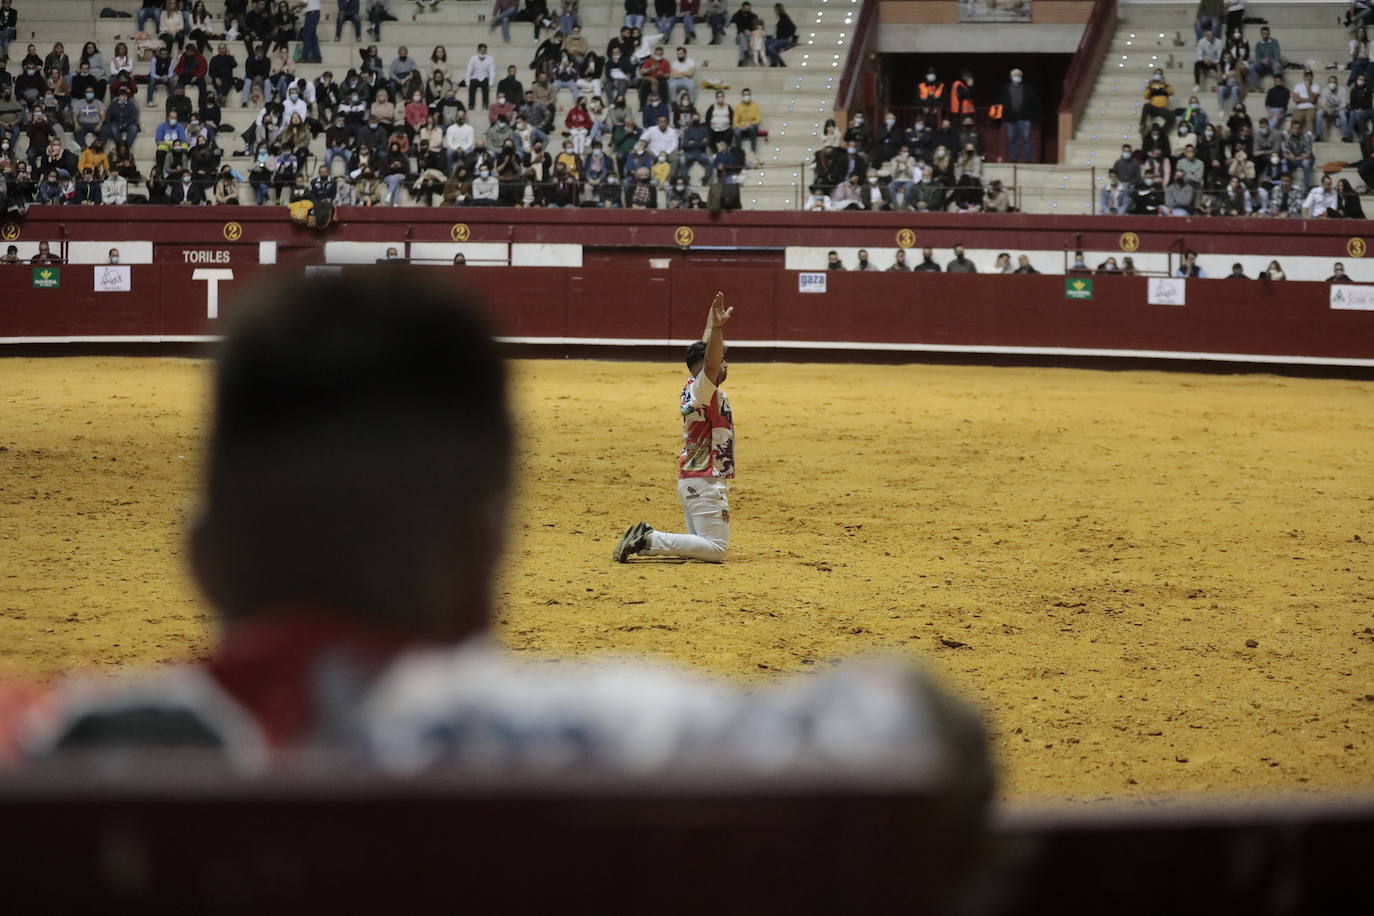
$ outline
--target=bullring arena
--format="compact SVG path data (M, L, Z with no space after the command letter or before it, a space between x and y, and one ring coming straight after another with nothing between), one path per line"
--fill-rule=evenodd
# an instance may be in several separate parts
M731 363L739 458L730 559L721 566L658 560L614 566L606 557L624 522L643 518L664 528L678 523L671 485L678 437L674 399L682 374L674 361L519 360L514 370L523 458L498 620L503 643L537 660L642 652L753 683L825 668L856 653L893 652L926 664L990 715L1007 800L1147 799L1174 794L1340 793L1369 786L1374 704L1370 699L1370 468L1374 412L1369 381L1062 368L754 363L742 354ZM3 492L8 528L1 555L4 659L9 673L48 676L83 669L124 672L205 657L214 636L210 615L187 580L181 540L203 455L206 367L200 359L48 357L0 361Z
M1374 5L1358 0L786 0L227 0L0 0L0 879L7 913L616 912L652 914L1328 914L1367 911L1374 810L1374 245L1363 201L1374 193ZM724 331L702 322L716 292L733 311Z

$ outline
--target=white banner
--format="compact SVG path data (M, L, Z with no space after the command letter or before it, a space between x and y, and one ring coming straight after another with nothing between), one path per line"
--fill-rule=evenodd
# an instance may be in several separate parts
M804 272L799 274L799 293L827 293L827 275L823 272Z
M1148 279L1148 293L1147 300L1148 304L1157 305L1184 306L1186 302L1186 280L1179 278L1165 278L1157 277Z
M94 267L94 292L126 292L131 291L131 268L126 265L102 265Z
M1374 311L1374 286L1363 286L1331 284L1329 303L1331 309Z

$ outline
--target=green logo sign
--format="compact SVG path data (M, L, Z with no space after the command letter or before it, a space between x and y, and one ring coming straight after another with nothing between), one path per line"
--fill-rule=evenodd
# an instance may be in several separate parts
M32 269L32 284L33 288L51 289L60 287L60 269L56 267L45 266Z
M1093 282L1092 278L1072 277L1065 280L1065 297L1069 299L1093 299Z

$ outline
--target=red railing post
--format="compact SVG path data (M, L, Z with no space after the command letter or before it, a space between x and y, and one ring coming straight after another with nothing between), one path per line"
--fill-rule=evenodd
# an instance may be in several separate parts
M1066 146L1087 103L1095 77L1107 52L1118 21L1118 0L1096 0L1077 49L1064 79L1059 107L1058 162L1065 162Z
M860 83L860 77L870 46L876 35L879 16L879 0L861 0L848 52L840 77L834 107L836 113L848 113L852 105Z

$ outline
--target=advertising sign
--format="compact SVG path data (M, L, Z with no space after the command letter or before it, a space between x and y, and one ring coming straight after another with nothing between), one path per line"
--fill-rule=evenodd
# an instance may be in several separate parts
M1184 306L1186 302L1186 280L1179 278L1171 278L1157 277L1148 279L1148 293L1147 300L1148 304L1155 305Z

